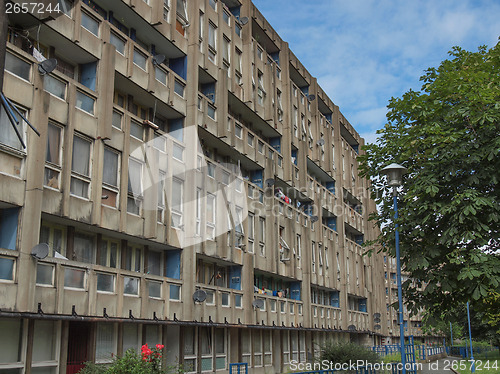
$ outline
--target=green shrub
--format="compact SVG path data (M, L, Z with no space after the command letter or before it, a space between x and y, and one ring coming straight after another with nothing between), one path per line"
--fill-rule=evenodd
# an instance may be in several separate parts
M338 364L353 362L360 360L373 363L382 361L379 355L368 348L359 345L354 343L338 342L339 343L328 341L321 348L320 361L326 360L333 363Z
M78 374L159 374L180 373L184 372L178 367L164 367L162 364L162 355L163 345L157 345L154 349L149 349L147 345L143 345L140 354L132 349L127 350L123 357L118 357L114 358L113 362L109 364L103 364L99 365L89 362L86 363L84 368Z

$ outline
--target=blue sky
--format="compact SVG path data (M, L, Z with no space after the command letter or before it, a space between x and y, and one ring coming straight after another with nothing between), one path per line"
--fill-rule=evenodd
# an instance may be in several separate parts
M419 78L428 67L436 66L448 56L448 51L456 45L468 50L476 51L479 45L495 46L500 35L500 0L372 0L252 0L256 6L313 76L317 77L319 83L349 121L367 142L373 142L376 138L375 131L386 124L386 106L391 97L398 97L410 89L419 90L421 86Z

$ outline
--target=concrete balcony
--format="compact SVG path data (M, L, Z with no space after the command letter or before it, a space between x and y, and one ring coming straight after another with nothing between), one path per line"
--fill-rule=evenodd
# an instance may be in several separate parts
M303 323L303 302L299 300L295 300L287 298L272 296L264 294L254 294L255 299L260 299L264 301L264 304L262 308L254 308L254 315L253 320L249 323L262 324L263 321L265 325L272 326L274 325L279 326L285 326L289 327L293 325L296 327Z
M342 317L342 312L340 308L319 304L313 304L311 305L312 327L323 328L339 328L342 326L343 316L345 320L345 313Z
M360 232L364 232L364 223L362 215L349 206L348 204L344 203L344 221L349 225Z
M348 326L353 325L355 326L357 330L366 330L370 329L370 324L369 317L368 313L364 312L349 310L347 312L347 322Z

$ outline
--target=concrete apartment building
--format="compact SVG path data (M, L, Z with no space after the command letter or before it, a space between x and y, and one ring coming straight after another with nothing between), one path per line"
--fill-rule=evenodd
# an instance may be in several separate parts
M335 104L249 0L91 0L77 1L61 0L65 15L41 20L30 14L10 14L3 93L39 132L38 137L17 113L23 148L2 107L0 122L0 332L0 373L76 373L85 361L106 362L130 348L139 349L142 344L164 344L168 363L181 363L187 372L227 372L230 362L248 362L251 373L281 373L293 361L303 362L311 358L325 339L349 340L368 345L381 344L391 328L398 333L387 313L384 271L390 273L382 255L364 256L361 243L378 235L367 215L376 208L366 192L369 182L358 177L357 157L364 142ZM57 58L57 68L49 74L39 74L38 63L45 58ZM30 253L39 242L48 244L49 256L37 260Z

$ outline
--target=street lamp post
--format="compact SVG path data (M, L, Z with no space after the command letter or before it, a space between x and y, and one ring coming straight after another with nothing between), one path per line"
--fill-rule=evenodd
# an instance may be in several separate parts
M467 309L468 325L470 344L470 361L472 362L471 369L471 373L474 373L475 371L475 364L473 354L473 350L471 332L470 311L469 308L469 302L467 302Z
M398 224L395 222L395 240L397 275L398 296L399 310L400 338L401 352L402 374L406 374L406 359L405 352L404 329L403 303L402 294L401 266L399 244L399 235ZM397 199L398 193L397 188L402 185L402 175L407 173L407 169L400 165L394 163L384 168L380 171L388 177L388 184L391 188L392 186L394 206L394 219L397 220L398 216Z

